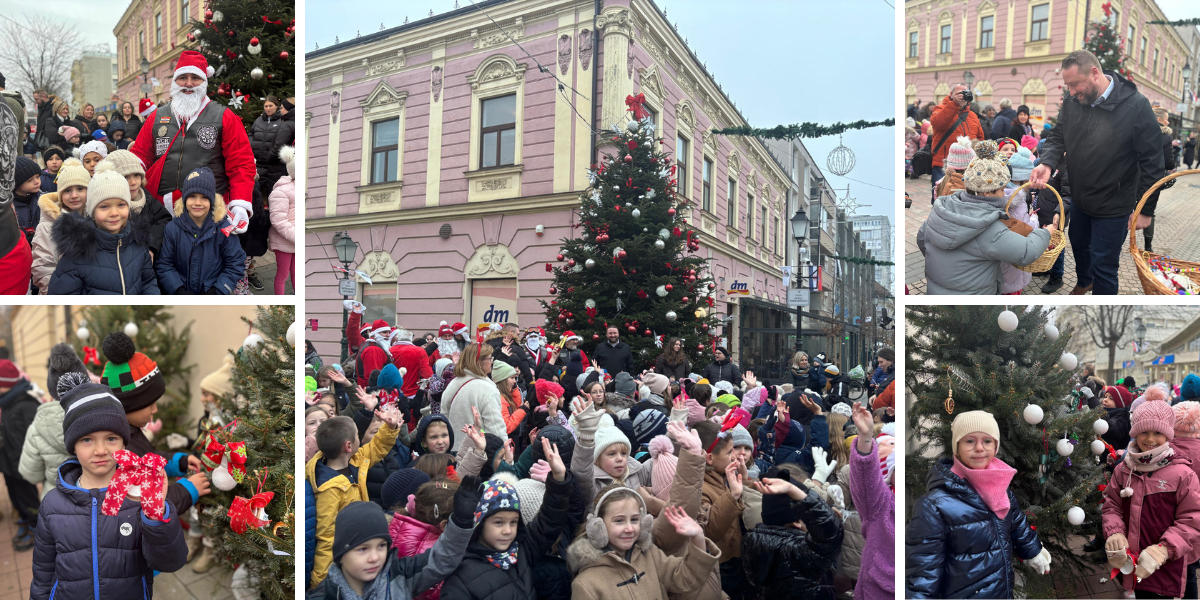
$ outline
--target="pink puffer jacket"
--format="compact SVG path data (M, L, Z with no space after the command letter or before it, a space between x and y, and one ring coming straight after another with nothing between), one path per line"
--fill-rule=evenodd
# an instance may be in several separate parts
M402 558L415 556L430 549L439 539L441 532L435 527L410 517L397 513L388 527L393 546L397 549L398 556ZM440 596L441 582L437 585L423 593L416 596L416 600L439 600Z
M268 198L271 224L268 240L270 249L291 253L295 253L295 184L292 178L285 175L278 180Z

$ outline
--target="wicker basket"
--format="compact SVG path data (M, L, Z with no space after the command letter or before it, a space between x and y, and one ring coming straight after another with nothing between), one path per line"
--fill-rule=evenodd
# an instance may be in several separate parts
M1150 295L1176 295L1175 291L1160 283L1153 275L1149 265L1151 261L1162 260L1182 270L1184 275L1193 282L1200 284L1200 263L1189 261L1167 258L1154 253L1141 250L1137 247L1135 219L1131 219L1129 241L1134 263L1145 294ZM1168 175L1157 182L1144 193L1133 212L1134 215L1138 215L1149 197L1169 181L1185 175L1200 174L1200 169L1179 171Z
M1050 244L1054 248L1046 250L1037 260L1030 264L1024 266L1012 265L1019 270L1031 273L1041 272L1050 270L1067 245L1067 238L1063 231L1063 225L1066 221L1064 206L1060 194L1053 188L1048 186L1044 189L1052 191L1058 200L1060 216L1059 225L1051 235ZM1014 199L1020 191L1028 186L1029 181L1012 191L1005 209L1006 215Z

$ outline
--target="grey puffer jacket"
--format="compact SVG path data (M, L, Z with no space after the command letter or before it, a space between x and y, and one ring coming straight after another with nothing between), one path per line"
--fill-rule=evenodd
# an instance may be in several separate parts
M64 410L59 402L51 401L38 406L33 422L29 427L25 439L19 463L19 472L26 481L34 484L43 483L42 498L55 488L59 466L73 457L65 447L63 431Z
M1000 264L1007 263L1024 266L1032 263L1043 254L1049 245L1050 235L1046 229L1035 230L1026 237L1011 231L1003 224L1005 197L979 196L960 190L936 200L932 212L919 231L917 241L920 250L925 256L925 272L928 282L927 294L968 294L977 295L998 294L1003 280Z

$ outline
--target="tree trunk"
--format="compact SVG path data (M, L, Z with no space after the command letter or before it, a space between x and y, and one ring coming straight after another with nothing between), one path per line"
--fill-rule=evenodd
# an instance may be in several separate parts
M1108 346L1108 377L1106 381L1111 385L1115 385L1115 373L1114 368L1115 354L1117 342L1114 339Z

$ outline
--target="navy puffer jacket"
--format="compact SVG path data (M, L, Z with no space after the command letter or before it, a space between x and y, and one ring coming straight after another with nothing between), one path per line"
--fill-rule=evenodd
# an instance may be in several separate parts
M162 294L205 294L230 295L245 272L245 253L239 241L221 229L233 226L226 218L226 206L219 194L202 226L198 226L186 212L182 198L175 203L175 217L164 230L160 254L154 266Z
M313 569L317 531L316 523L317 519L316 504L316 498L310 481L306 477L305 482L305 515L304 519L305 531L305 588L309 589Z
M906 598L1013 598L1013 554L1025 561L1036 557L1042 549L1037 534L1030 527L1011 488L1008 492L1010 508L1004 519L1000 519L965 480L951 472L953 458L944 458L935 463L928 476L926 495L917 500L905 532L906 554Z
M148 248L149 240L149 224L144 220L132 217L119 234L113 234L99 229L89 217L64 212L55 222L52 231L52 238L62 255L51 278L48 294L156 295L160 293Z
M33 579L30 589L30 599L37 600L53 598L153 598L153 571L173 572L183 567L187 557L187 547L176 509L167 500L165 516L168 522L149 521L142 513L140 503L125 499L117 516L106 516L100 512L106 489L86 489L76 486L83 470L78 460L72 458L59 467L57 487L44 497L41 504L32 560Z

